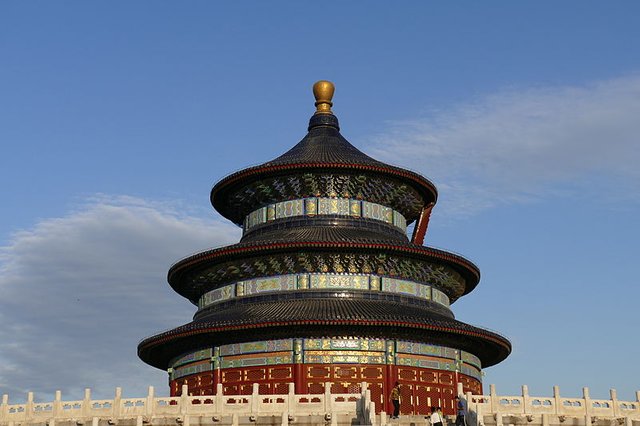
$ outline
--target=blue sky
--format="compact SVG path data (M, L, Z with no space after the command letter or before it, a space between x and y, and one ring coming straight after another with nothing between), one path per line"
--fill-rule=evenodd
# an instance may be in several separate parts
M220 218L207 203L211 186L226 174L276 157L302 138L314 109L310 86L318 79L331 79L337 86L334 105L345 138L376 158L418 171L438 184L440 195L425 243L463 254L479 266L484 277L475 291L452 306L458 319L497 330L511 339L515 350L504 363L486 370L485 387L495 382L499 393L518 393L520 384L528 384L532 394L550 394L553 385L559 385L563 394L576 397L588 385L593 397L606 397L611 386L628 401L640 387L637 268L640 202L640 53L639 4L635 2L400 2L163 2L31 2L0 2L0 198L0 391L19 401L28 389L49 400L56 389L78 397L86 386L105 398L121 385L126 395L141 395L149 384L166 393L166 375L138 361L135 351L139 339L189 321L195 309L168 288L165 272L174 261L196 251L237 241L240 232Z

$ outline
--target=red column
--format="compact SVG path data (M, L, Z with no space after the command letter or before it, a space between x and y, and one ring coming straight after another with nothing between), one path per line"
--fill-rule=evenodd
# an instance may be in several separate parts
M420 217L415 225L412 237L412 243L419 245L423 245L425 235L427 231L429 220L434 203L431 203L426 206L423 209Z
M304 387L305 382L304 371L304 358L303 339L294 339L293 346L293 358L294 362L293 369L293 377L295 389L295 392L299 394L306 393Z
M393 413L393 406L390 400L390 393L395 383L398 379L397 372L397 366L390 364L385 364L385 376L383 392L384 400L385 401L383 405L386 413Z
M306 393L304 383L305 385L304 374L304 365L301 363L297 363L293 365L293 376L295 388L295 392L298 394Z
M212 350L212 356L211 360L212 366L212 375L213 389L212 394L216 395L217 391L217 385L222 382L221 377L220 358L219 347L215 346Z
M221 372L220 368L214 368L212 373L213 389L212 394L216 395L217 389L217 385L222 382L221 381Z

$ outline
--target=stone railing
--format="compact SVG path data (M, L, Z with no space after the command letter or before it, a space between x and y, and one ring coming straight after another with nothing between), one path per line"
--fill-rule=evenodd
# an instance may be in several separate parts
M553 390L553 396L547 397L533 396L529 395L528 386L522 386L522 394L517 396L500 396L496 394L495 386L491 384L489 395L474 395L467 393L464 397L468 404L468 413L467 420L468 426L538 425L591 426L631 426L640 425L640 391L636 392L636 401L631 402L618 400L616 391L612 389L610 393L610 399L590 399L589 388L583 388L583 395L579 398L573 398L561 397L559 387L555 386ZM461 395L461 386L457 388Z
M33 402L33 394L29 393L25 404L9 404L8 395L3 395L0 407L0 426L90 426L136 426L243 425L270 424L289 425L293 424L308 425L387 425L389 421L385 412L375 415L375 407L366 383L362 383L361 394L330 394L330 385L326 384L324 394L295 394L293 384L289 385L289 393L278 395L259 395L257 383L253 387L253 393L249 395L222 395L222 385L218 385L217 395L187 396L187 388L183 385L181 397L155 397L153 387L149 388L148 396L140 398L123 398L121 389L117 387L114 399L92 400L90 390L86 389L84 399L76 401L63 401L58 390L54 401L43 403ZM529 395L527 386L523 386L521 396L499 396L492 384L489 395L463 394L459 383L458 394L468 402L467 426L640 426L640 391L636 393L636 401L619 401L615 390L611 390L610 399L591 399L588 388L583 388L583 396L579 398L561 397L557 385L553 390L553 396L543 397ZM401 416L401 422L428 425L423 416ZM449 424L453 424L455 417L449 417Z
M334 425L341 423L375 424L375 407L366 384L363 382L361 394L330 394L330 385L326 384L324 394L295 394L293 383L289 387L289 393L278 395L258 395L258 385L254 383L252 395L222 395L222 385L218 385L217 395L187 396L187 387L183 385L181 397L155 397L153 387L149 388L148 396L140 398L123 398L121 389L117 387L114 399L100 400L91 399L91 391L86 389L83 401L62 401L60 391L56 392L55 401L43 403L34 402L32 393L28 393L26 404L9 404L8 395L3 395L0 407L0 426L39 425L54 426L58 424L79 426L90 424L94 426L111 425L162 425L189 426L190 422L201 425L203 416L209 419L205 422L217 425L240 425L262 423L288 425L293 422Z

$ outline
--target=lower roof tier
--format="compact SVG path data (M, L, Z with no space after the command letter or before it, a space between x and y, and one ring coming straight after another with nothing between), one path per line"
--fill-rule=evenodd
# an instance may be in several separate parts
M277 297L258 300L235 300L227 305L198 316L194 321L177 328L143 340L138 347L138 356L147 363L162 369L167 369L171 360L184 352L224 344L248 342L266 337L270 339L354 336L370 338L394 338L447 346L467 351L477 356L485 367L497 364L508 356L511 350L511 343L505 338L497 334L456 320L440 312L428 309L420 303L410 303L412 298L397 297L395 301L388 298L372 297L370 292L333 292L332 297L315 297L293 298L284 302Z
M353 233L347 228L325 230L348 234L341 237L334 235L330 241L320 239L327 236L316 235L320 228L311 228L307 234L297 229L296 238L285 240L273 240L249 241L199 253L179 261L170 268L167 279L174 290L195 304L207 292L238 281L255 278L298 273L338 273L371 274L409 280L434 286L446 294L451 303L475 289L480 277L479 269L465 258L442 250L396 241L373 240L363 233Z

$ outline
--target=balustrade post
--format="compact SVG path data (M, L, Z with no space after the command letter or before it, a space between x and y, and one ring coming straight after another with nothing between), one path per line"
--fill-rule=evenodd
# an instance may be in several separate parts
M324 412L326 413L330 413L332 412L333 404L331 392L331 383L325 381L324 386Z
M190 403L188 392L188 385L184 384L182 386L182 390L179 405L180 403L180 413L184 415L188 412L189 407Z
M257 415L259 411L259 384L257 383L253 383L252 388L252 393L250 405L251 414Z
M147 416L153 416L155 413L155 391L153 386L149 386L148 389L148 393L145 405L145 412Z
M497 413L499 409L499 402L497 399L496 389L495 384L490 384L490 405L491 413Z
M8 394L3 394L0 406L0 423L5 423L7 419L8 413Z
M223 387L222 383L218 383L216 386L216 394L214 397L216 409L216 413L223 414L224 406L224 400L225 396L223 394Z
M583 387L583 395L584 413L589 419L589 423L588 421L587 426L589 426L591 422L591 420L592 408L593 408L588 387Z
M297 414L296 394L295 393L295 383L288 383L288 387L287 404L286 411L295 415Z
M456 396L461 397L463 394L464 396L463 384L460 382L459 381L456 385Z
M541 415L542 419L542 426L549 426L549 418L547 413L544 413Z
M90 417L92 408L91 403L91 392L90 388L85 388L84 393L84 397L82 402L81 415L84 417Z
M640 404L640 390L638 391L636 391L636 402L639 402Z
M530 400L529 392L528 390L528 386L526 385L522 385L523 408L523 413L526 415L531 413Z
M34 416L34 397L33 392L28 392L27 395L27 401L25 409L25 418L27 422L30 422L31 418L32 420Z
M53 403L52 412L52 416L53 416L49 423L49 426L55 426L55 419L56 419L61 416L62 412L61 391L56 389L55 394L55 398Z
M115 392L115 394L112 407L112 413L114 420L119 418L122 412L122 388L120 387L116 387Z
M358 406L357 405L356 409L358 412L358 408L363 414L366 412L369 400L368 402L366 399L367 387L368 387L366 382L361 382L361 397Z
M555 410L555 414L557 415L561 415L561 409L563 408L561 402L560 392L559 385L558 387L557 385L553 387L553 391Z
M475 407L475 417L476 419L475 426L483 426L484 424L484 420L483 416L484 416L483 410L483 406L480 402L476 402Z
M620 415L619 401L618 401L616 389L610 389L610 395L611 403L613 411L613 416L616 417Z

